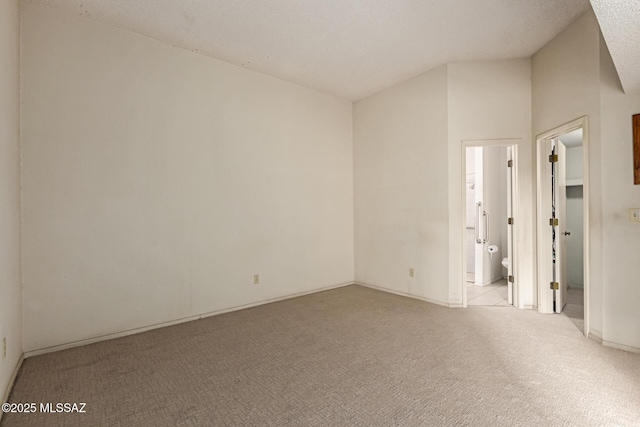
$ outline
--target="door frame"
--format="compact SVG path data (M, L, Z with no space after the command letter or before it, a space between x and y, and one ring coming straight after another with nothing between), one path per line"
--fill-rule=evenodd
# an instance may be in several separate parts
M486 140L461 140L461 185L459 191L461 199L461 215L459 224L461 228L462 246L460 261L462 296L462 306L467 309L467 288L466 284L467 264L466 237L466 226L467 222L466 209L466 149L474 147L510 147L512 151L513 166L512 197L512 215L515 220L513 228L513 264L512 269L514 278L513 287L513 307L524 308L521 292L518 291L519 258L516 243L520 228L518 216L520 202L519 193L518 154L518 145L522 139L488 139Z
M551 249L542 244L543 237L542 233L548 231L548 220L542 211L544 197L551 197L549 188L542 185L543 178L543 169L545 142L577 129L582 129L583 133L582 147L583 151L583 242L583 271L584 281L583 285L584 301L584 335L589 336L590 327L589 294L589 196L590 192L589 175L589 136L588 117L584 116L543 133L537 136L535 145L536 173L536 248L536 266L534 279L536 284L538 313L553 313L553 292L549 287L549 283L539 271L546 271L551 258Z

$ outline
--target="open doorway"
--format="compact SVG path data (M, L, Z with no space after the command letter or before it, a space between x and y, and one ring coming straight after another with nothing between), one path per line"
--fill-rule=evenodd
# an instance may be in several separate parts
M566 179L565 183L566 211L566 229L562 232L566 245L566 272L567 294L563 301L565 305L562 311L584 333L584 261L583 257L584 249L584 197L582 129L580 128L559 136L558 140L566 147L565 163Z
M588 270L585 262L588 252L588 234L586 233L588 221L588 180L587 135L586 118L582 118L541 135L537 138L538 162L538 215L537 228L538 258L538 311L545 313L563 313L586 335L588 331Z
M463 290L465 306L483 305L498 306L514 306L514 276L514 235L513 230L514 212L515 147L501 141L470 141L463 145L465 170L464 191L465 213L463 222L465 245L464 279Z

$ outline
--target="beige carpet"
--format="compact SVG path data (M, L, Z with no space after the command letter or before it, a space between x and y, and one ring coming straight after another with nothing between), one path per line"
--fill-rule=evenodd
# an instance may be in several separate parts
M6 414L1 426L375 426L403 425L538 426L640 426L640 355L614 350L585 339L567 317L501 307L450 309L357 286L351 286L73 349L26 359L9 400L13 402L87 402L86 414Z

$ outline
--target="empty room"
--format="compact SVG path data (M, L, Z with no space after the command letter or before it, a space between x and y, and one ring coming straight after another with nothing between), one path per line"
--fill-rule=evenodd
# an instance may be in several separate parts
M0 0L0 358L1 426L335 426L364 425L640 426L640 123L640 3L599 0L477 1L89 0Z

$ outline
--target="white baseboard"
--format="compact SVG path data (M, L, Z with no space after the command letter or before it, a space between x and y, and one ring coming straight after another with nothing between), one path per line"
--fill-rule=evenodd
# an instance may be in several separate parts
M45 354L108 340L123 337L156 329L175 325L187 322L201 319L217 315L249 308L280 301L334 289L354 284L354 282L347 282L339 284L320 288L269 299L253 303L241 305L173 320L119 332L107 334L53 346L28 351L24 353L24 358Z
M8 402L9 396L12 389L17 376L20 369L24 360L24 354L22 354L19 359L13 371L6 388L4 391L2 399L0 403ZM0 411L0 423L4 413Z
M588 338L600 344L603 344L602 333L596 330L592 329L589 331Z
M462 307L462 303L451 304L444 302L424 297L411 294L404 292L398 291L384 287L356 281L354 284L385 292L416 299L438 305L451 308L458 307Z
M6 402L8 398L20 368L25 358L49 353L90 344L140 333L151 330L174 325L226 313L271 303L339 288L355 284L388 293L399 295L450 308L460 308L464 306L460 303L450 303L395 290L381 286L356 281L338 284L302 292L296 293L252 303L204 313L179 319L119 332L48 347L24 352L15 367L3 396L2 402ZM640 348L603 340L600 332L592 329L589 333L589 338L604 346L634 353L640 353ZM537 309L533 306L524 306L525 309ZM0 421L2 418L2 413L0 413Z
M633 353L637 353L640 354L640 348L635 347L621 344L609 341L603 340L602 339L602 344L603 346L612 348L629 352Z

